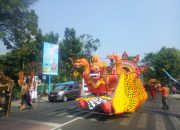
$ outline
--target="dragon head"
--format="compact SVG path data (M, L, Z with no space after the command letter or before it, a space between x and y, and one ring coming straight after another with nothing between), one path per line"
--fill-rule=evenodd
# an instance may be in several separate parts
M92 63L90 69L90 75L89 75L92 79L97 80L100 78L100 68L101 70L99 63Z
M88 63L86 59L84 58L80 58L82 59L78 59L74 62L74 66L78 68L88 65Z
M106 67L106 63L105 62L101 62L99 61L99 57L97 55L93 55L92 60L92 62L90 68L90 77L94 80L98 80L102 77L102 73L103 73Z

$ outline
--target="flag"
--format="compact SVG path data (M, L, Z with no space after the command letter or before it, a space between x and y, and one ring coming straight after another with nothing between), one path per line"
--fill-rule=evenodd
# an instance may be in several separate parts
M162 69L167 75L170 79L174 81L178 86L180 86L180 82L179 84L178 81L171 76L166 70Z
M152 67L149 68L153 71L154 71L156 70Z

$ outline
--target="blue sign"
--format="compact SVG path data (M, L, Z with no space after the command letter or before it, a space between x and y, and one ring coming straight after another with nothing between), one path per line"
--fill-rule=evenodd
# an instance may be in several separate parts
M50 75L57 75L58 73L58 53L59 49L58 45L52 44L45 42L44 41L43 56L43 74Z

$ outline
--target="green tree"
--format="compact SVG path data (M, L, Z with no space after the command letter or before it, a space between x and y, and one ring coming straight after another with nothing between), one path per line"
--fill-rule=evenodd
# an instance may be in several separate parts
M30 6L37 0L1 0L0 3L0 39L8 49L12 49L12 52L8 53L6 57L3 59L7 59L1 63L6 64L9 62L14 62L12 61L8 61L13 57L15 62L19 62L14 64L12 66L8 66L8 67L12 67L11 68L12 73L14 69L18 69L20 70L25 69L25 68L31 61L35 61L36 60L36 56L38 53L36 38L35 38L38 26L37 21L38 18L34 11L30 9ZM9 75L13 75L11 74L9 73ZM15 65L18 64L18 66Z
M72 63L73 63L73 61L79 58L84 57L88 59L91 57L93 52L97 50L100 45L99 43L99 39L95 39L95 41L92 36L88 34L84 34L80 36L76 36L76 32L75 29L71 28L66 28L64 34L64 38L60 44L60 81L74 80L72 79L76 78L73 76L73 71L74 73L75 69Z
M68 59L71 58L72 58L72 59L80 57L82 53L83 44L77 36L76 38L76 33L74 29L73 28L69 29L71 28L66 28L64 34L64 39L63 39L61 44L60 45L61 58L67 62L71 63L72 62Z
M27 74L29 74L32 70L36 72L36 76L37 75L41 76L42 71L42 60L43 46L43 42L46 41L51 43L58 44L58 40L59 38L58 34L52 33L54 32L47 33L44 35L43 35L41 30L39 29L36 34L36 37L32 40L19 45L19 48L15 48L10 52L0 57L0 69L4 71L8 76L13 77L13 79L17 79L17 75L20 70L22 70Z
M73 71L74 67L73 69L72 61L80 57L82 54L83 43L80 40L76 35L76 33L74 29L73 28L69 29L71 28L66 28L64 34L64 38L60 44L60 71L64 70L63 73L64 71L63 75L61 71L61 75L67 78L63 78L66 80L72 80L73 78L73 74L72 76Z
M162 47L160 51L158 52L157 52L154 63L154 67L156 71L156 75L162 79L162 80L167 81L168 79L168 78L162 70L162 68L164 69L171 74L174 78L178 78L180 70L180 50L179 50L175 48L170 48Z
M94 39L92 35L88 34L84 34L80 36L80 40L82 41L84 45L83 48L83 52L82 52L84 56L88 58L89 60L91 57L93 52L97 51L97 50L100 45L100 40L98 39Z
M155 58L156 54L152 52L148 53L146 53L144 58L143 58L141 62L145 64L150 67L152 67L148 69L150 70L145 73L143 73L143 78L144 82L148 82L148 80L152 78L156 78L156 74L153 67L154 65Z
M9 52L5 55L1 55L0 58L0 70L2 70L6 75L10 77L14 80L17 81L18 73L20 69L21 71L21 67L20 60L19 60L15 51L10 51L12 52Z
M147 54L143 60L145 62L149 64L150 64L150 66L154 68L155 71L153 72L154 71L150 70L148 77L149 75L149 78L156 78L162 81L167 81L169 80L167 76L162 69L164 69L171 74L174 78L178 78L179 77L180 67L180 50L179 50L175 48L170 48L162 47L161 50L156 53L151 53Z
M32 40L32 36L34 36L36 32L37 26L37 20L38 18L34 11L35 10L31 10L30 7L36 0L1 0L0 3L0 40L2 40L7 49L18 48L20 44L24 43L25 41L26 43L30 40Z

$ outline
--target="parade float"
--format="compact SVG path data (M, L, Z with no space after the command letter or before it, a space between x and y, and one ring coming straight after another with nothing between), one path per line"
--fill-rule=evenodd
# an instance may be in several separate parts
M14 85L14 81L12 80L1 71L0 72L0 115L4 115L8 116L9 112L10 112L11 104L12 90Z
M83 78L85 82L88 87L89 95L83 96L77 99L80 108L92 110L96 110L96 108L103 110L103 113L108 114L121 114L127 112L135 112L135 110L143 104L147 98L147 94L142 83L140 79L141 70L137 65L138 59L139 61L139 57L138 55L129 60L128 56L126 52L124 52L121 58L120 56L113 54L114 55L109 55L108 58L110 60L110 64L108 67L105 61L100 61L99 57L95 54L92 58L91 61L86 60L88 59L83 58L76 60L74 64L76 68L83 68L82 78Z

